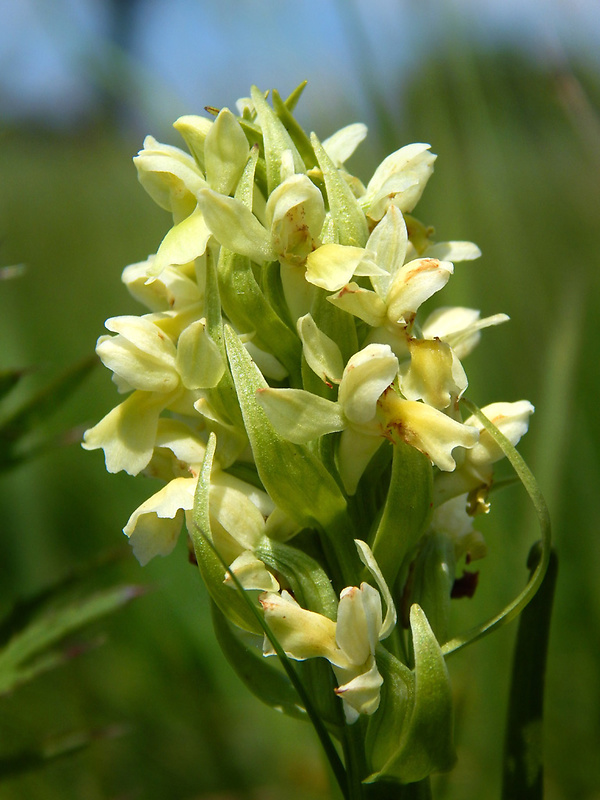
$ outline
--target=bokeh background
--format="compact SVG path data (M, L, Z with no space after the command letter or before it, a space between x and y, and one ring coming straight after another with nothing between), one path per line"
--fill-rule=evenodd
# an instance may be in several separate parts
M410 141L429 141L440 159L416 215L436 227L439 239L471 239L481 245L483 259L460 265L440 301L510 314L510 324L488 331L466 366L475 403L529 398L538 408L521 450L535 471L550 504L560 565L547 675L545 748L547 800L600 799L600 516L598 500L600 481L600 296L597 238L600 223L600 16L596 0L170 0L4 0L0 9L0 265L26 264L22 277L0 282L0 367L30 367L23 396L91 352L107 316L141 312L120 283L121 268L154 252L170 223L138 184L131 160L146 133L179 145L170 123L179 115L232 104L252 83L287 94L305 77L309 83L296 115L323 138L350 121L366 120L371 133L349 166L364 179L387 153ZM14 752L80 730L101 731L92 747L34 773L2 782L0 796L9 800L262 799L322 800L332 793L312 729L263 707L241 688L214 643L205 595L182 541L173 555L141 569L124 547L125 557L92 581L142 583L152 590L91 632L98 646L0 701L0 753ZM76 438L117 402L107 370L97 369L51 424L53 433L72 428L71 443L0 477L0 610L48 585L87 561L122 545L121 528L133 509L153 490L148 481L105 473L101 454L82 452ZM436 780L436 798L498 798L509 672L515 624L450 659L456 697L459 762L453 774ZM456 601L455 624L462 627L493 613L524 584L526 554L537 535L535 519L518 487L498 493L492 515L481 523L490 548L475 599Z

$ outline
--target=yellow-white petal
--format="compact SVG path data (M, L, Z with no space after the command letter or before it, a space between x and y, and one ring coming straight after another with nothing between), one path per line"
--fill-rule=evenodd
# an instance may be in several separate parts
M183 510L193 508L196 478L175 478L141 505L131 516L123 531L129 538L134 554L143 567L156 555L168 555L174 548L183 523Z
M500 313L481 319L479 310L462 307L442 307L431 313L425 321L422 327L423 336L428 339L439 338L448 343L453 349L459 359L465 358L475 347L479 343L481 329L500 324L509 320L508 315Z
M366 193L361 199L361 203L370 217L375 220L381 220L391 202L404 212L410 212L419 200L427 182L433 171L433 166L436 156L429 152L430 144L415 143L403 147L390 155L379 165L367 186Z
M393 382L398 370L398 361L388 345L370 344L350 358L345 368L339 390L338 401L342 407L345 415L350 422L360 425L371 421L375 416L377 401L386 388Z
M256 557L252 551L246 550L231 563L229 569L235 576L245 590L257 590L275 592L279 591L279 584L273 575L266 569L265 564ZM236 586L231 577L230 572L226 572L223 583L235 589Z
M131 295L153 312L166 311L170 309L176 309L200 303L203 299L203 292L196 281L191 279L180 269L169 266L161 270L160 276L156 276L153 269L155 256L151 256L145 261L130 265L125 268L122 275L122 280Z
M82 445L86 450L103 449L105 454L107 472L117 472L123 470L134 476L147 466L154 450L159 414L176 395L167 395L136 391L106 415L97 425L85 432Z
M372 658L368 669L351 678L338 686L335 692L343 701L345 717L348 724L354 723L361 714L370 715L375 713L380 703L380 690L383 683L383 679L379 672L374 658ZM334 668L338 681L342 681L353 673Z
M216 387L225 371L225 365L223 357L218 347L206 331L206 320L203 318L188 325L180 335L177 346L176 367L184 386L189 389L210 388Z
M460 262L478 259L481 255L481 251L475 243L467 241L450 241L437 243L428 247L423 255L443 261Z
M306 280L313 284L329 291L338 291L351 280L358 266L365 256L365 252L363 248L333 244L324 244L308 255L306 262Z
M528 401L522 400L515 402L500 402L491 404L481 409L483 414L508 438L512 445L516 445L528 429L529 418L534 411L534 406ZM472 425L481 432L479 442L467 456L468 462L478 467L491 464L504 457L504 453L476 417L469 417L464 424Z
M213 124L208 131L204 143L204 158L206 174L206 178L210 187L221 194L228 195L234 191L241 176L248 158L249 148L248 141L238 121L228 108L224 108L218 114Z
M209 189L205 189L198 194L198 203L208 227L219 243L231 251L247 256L257 263L274 260L275 254L271 244L271 236L250 210L242 203L236 199L219 194Z
M344 429L346 425L340 404L334 402L300 389L283 389L265 388L258 390L256 397L276 431L285 438L294 443L306 443L323 435Z
M388 308L387 315L390 322L394 324L408 322L413 318L420 305L438 291L444 287L453 271L453 265L449 262L440 262L435 259L416 259L403 266L396 274L390 286L386 299Z
M285 590L280 593L268 592L260 596L259 600L263 608L266 621L288 656L296 660L304 660L315 657L324 657L331 661L344 660L335 642L336 623L323 615L304 609ZM275 652L266 637L263 650L264 655L274 655Z
M366 246L367 251L375 262L385 270L385 274L373 276L371 282L375 290L381 297L385 298L394 277L405 261L408 243L408 235L406 225L401 211L395 206L391 205L383 218L376 226L370 236Z
M103 363L130 386L143 391L171 392L179 385L179 377L175 368L175 346L169 337L147 317L123 316L109 319L104 323L108 329L119 335L113 337L105 336L99 338L96 351Z
M319 329L309 313L297 319L297 330L303 345L303 354L310 368L325 382L331 381L338 384L341 379L344 367L342 355L338 345L328 336Z
M336 132L322 143L323 148L338 169L354 152L367 135L367 126L362 123L355 123L346 126Z
M201 211L197 206L192 213L168 231L161 243L152 266L153 275L160 275L164 268L173 265L184 265L204 254L211 232L208 227Z
M336 631L336 642L352 664L362 666L374 653L382 625L382 612L381 599L378 591L367 583L362 583L360 588L353 586L345 588L341 593L338 607Z
M368 545L363 540L355 539L355 544L362 562L369 570L374 577L386 605L386 616L382 623L378 632L379 641L385 638L390 634L396 623L397 616L395 607L391 593L379 566L376 561L372 552Z
M409 344L411 358L409 362L401 367L401 391L408 400L422 400L435 408L444 409L461 397L468 385L467 376L460 362L448 344L439 340L419 339L410 339Z
M293 174L275 188L269 197L266 208L267 226L271 229L272 246L278 257L292 265L301 265L318 244L318 240L325 217L323 195L305 174Z
M404 400L391 391L385 395L380 404L382 412L387 421L387 426L391 436L398 436L407 443L422 452L437 466L444 471L453 471L457 465L451 453L455 447L473 448L479 440L479 431L477 427L458 422L440 411L422 402Z
M374 328L383 325L386 319L387 308L385 303L377 293L363 288L356 283L350 282L334 295L328 295L327 300L337 307L361 319Z

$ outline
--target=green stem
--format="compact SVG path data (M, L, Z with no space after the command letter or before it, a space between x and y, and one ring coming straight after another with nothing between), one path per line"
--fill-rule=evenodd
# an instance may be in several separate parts
M190 534L196 550L197 540L201 539L207 544L231 579L241 599L262 630L274 649L284 670L296 691L316 732L340 789L345 800L353 800L348 793L346 772L336 748L304 685L263 615L254 604L236 576L215 546L212 537L210 523L207 488L210 484L210 477L216 445L216 436L211 432L207 445L204 461L199 475L194 504L193 523L190 527Z
M551 551L549 566L538 593L521 615L513 661L513 667L505 743L502 799L509 800L519 797L525 800L543 800L543 788L542 731L544 683L551 614L558 567L556 553ZM528 565L532 573L541 558L538 546L531 549Z
M348 783L348 795L349 800L364 800L365 796L365 785L361 782L367 774L366 762L364 748L364 740L363 731L358 722L351 726L345 724L343 741L344 759Z

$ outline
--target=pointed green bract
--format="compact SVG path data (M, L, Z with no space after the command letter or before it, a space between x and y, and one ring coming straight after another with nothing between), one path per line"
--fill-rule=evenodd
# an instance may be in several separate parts
M346 503L336 484L317 459L307 450L287 441L276 433L256 397L256 391L268 388L260 373L232 330L226 326L225 331L226 345L230 366L259 475L263 483L279 507L300 523L311 525L316 522L325 527L339 515L345 513Z
M276 89L272 93L274 110L293 140L303 160L305 166L308 170L316 165L316 157L309 138L297 121L295 119L292 113L295 102L289 102L295 95L291 95L284 103Z
M287 150L292 153L295 172L304 172L304 164L288 132L282 123L257 87L253 86L251 90L252 97L263 134L268 188L269 194L281 183L281 168L283 155Z
M372 780L376 780L378 771L392 759L396 752L403 735L409 714L414 704L415 680L413 672L395 656L383 647L378 647L376 654L377 666L384 680L381 689L381 699L380 706L376 713L369 718L365 739L365 750Z
M386 501L381 519L376 531L372 546L374 557L381 566L384 576L389 585L393 585L404 560L411 555L431 516L432 504L433 470L428 458L414 448L401 442L393 445L392 471Z
M218 271L223 307L229 318L240 330L256 334L254 340L258 347L269 348L291 374L299 370L301 349L298 337L281 319L274 310L256 280L249 259L231 251L222 251Z
M346 548L346 538L352 529L345 499L336 482L317 457L300 445L294 444L277 434L256 398L257 390L266 388L265 381L230 327L225 327L225 335L229 362L258 472L265 487L276 504L300 524L321 529L337 556L341 572L348 579L355 575L358 565L357 556Z
M210 594L212 599L229 620L242 629L259 635L262 631L243 598L224 584L225 571L222 563L214 551L209 509L209 500L210 478L216 444L216 436L211 433L197 484L191 528L189 532L193 545L199 570Z
M274 665L272 661L264 658L255 648L245 645L234 631L226 618L215 604L211 606L213 625L217 640L223 653L231 666L249 690L264 703L290 716L306 720L306 714L299 697L288 676Z
M395 780L401 783L412 783L424 779L434 771L447 770L453 766L456 758L453 742L453 722L452 699L448 675L441 649L431 630L426 617L418 605L412 605L410 617L415 660L411 707L400 729L400 740L394 754L369 777L368 781ZM398 724L394 719L388 718L390 738L398 732ZM381 755L380 751L372 753L372 757ZM387 732L380 729L379 734L386 736Z
M313 133L311 140L314 149L325 181L329 206L334 223L338 244L364 248L368 238L368 227L364 214L350 188L340 174L315 135Z
M289 584L296 598L301 605L309 610L317 612L331 619L335 619L337 611L337 600L329 578L322 566L313 558L299 549L281 542L274 541L265 537L255 549L256 554L271 570L284 577Z

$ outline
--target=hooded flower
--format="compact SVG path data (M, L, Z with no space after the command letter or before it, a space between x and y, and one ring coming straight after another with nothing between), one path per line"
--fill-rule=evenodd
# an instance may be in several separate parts
M436 505L444 502L455 496L482 488L486 490L491 486L493 475L493 464L502 458L504 454L480 422L477 417L471 416L464 422L480 433L477 445L462 454L460 467L451 475L437 475L435 482L435 491ZM482 413L502 432L514 447L528 430L529 418L535 409L529 401L523 400L511 403L503 402L491 404L482 408Z
M375 657L376 645L391 633L396 623L396 612L390 592L371 552L365 542L355 539L360 558L375 580L378 590L364 581L360 587L346 587L340 595L336 622L320 614L302 608L286 590L280 593L266 592L259 597L268 624L288 656L296 660L323 657L330 661L338 682L336 693L342 698L346 718L349 723L355 722L360 714L372 715L379 706L380 690L383 680L377 668ZM263 653L268 656L276 654L266 636ZM383 618L382 597L387 608Z
M113 371L113 379L121 392L133 391L131 395L85 434L83 445L86 450L104 449L107 469L112 472L123 470L135 475L146 467L154 450L159 416L167 409L178 410L185 405L184 398L189 389L214 386L222 375L224 367L220 354L205 330L205 319L196 320L185 327L186 315L166 312L146 315L141 317L129 316L107 319L106 326L116 336L100 336L96 350L104 364Z
M138 507L133 513L124 528L124 533L129 537L134 553L143 566L157 555L166 555L173 550L181 531L185 516L192 511L199 473L205 454L205 446L189 427L180 421L164 419L159 422L153 457L146 470L148 474L166 481L166 485ZM266 532L265 520L275 507L268 495L243 481L222 471L215 461L211 475L209 495L210 501L211 526L216 546L228 562L233 560L245 550L250 550Z
M458 446L469 448L475 445L479 437L477 428L459 422L426 403L405 399L390 387L398 374L398 360L388 345L370 344L350 358L339 380L331 376L339 385L337 403L302 390L269 388L258 391L258 399L277 431L292 442L304 443L328 433L342 431L338 452L338 468L347 493L353 494L368 463L383 442L383 437L391 439L398 437L425 453L441 470L454 470L455 464L451 451Z

